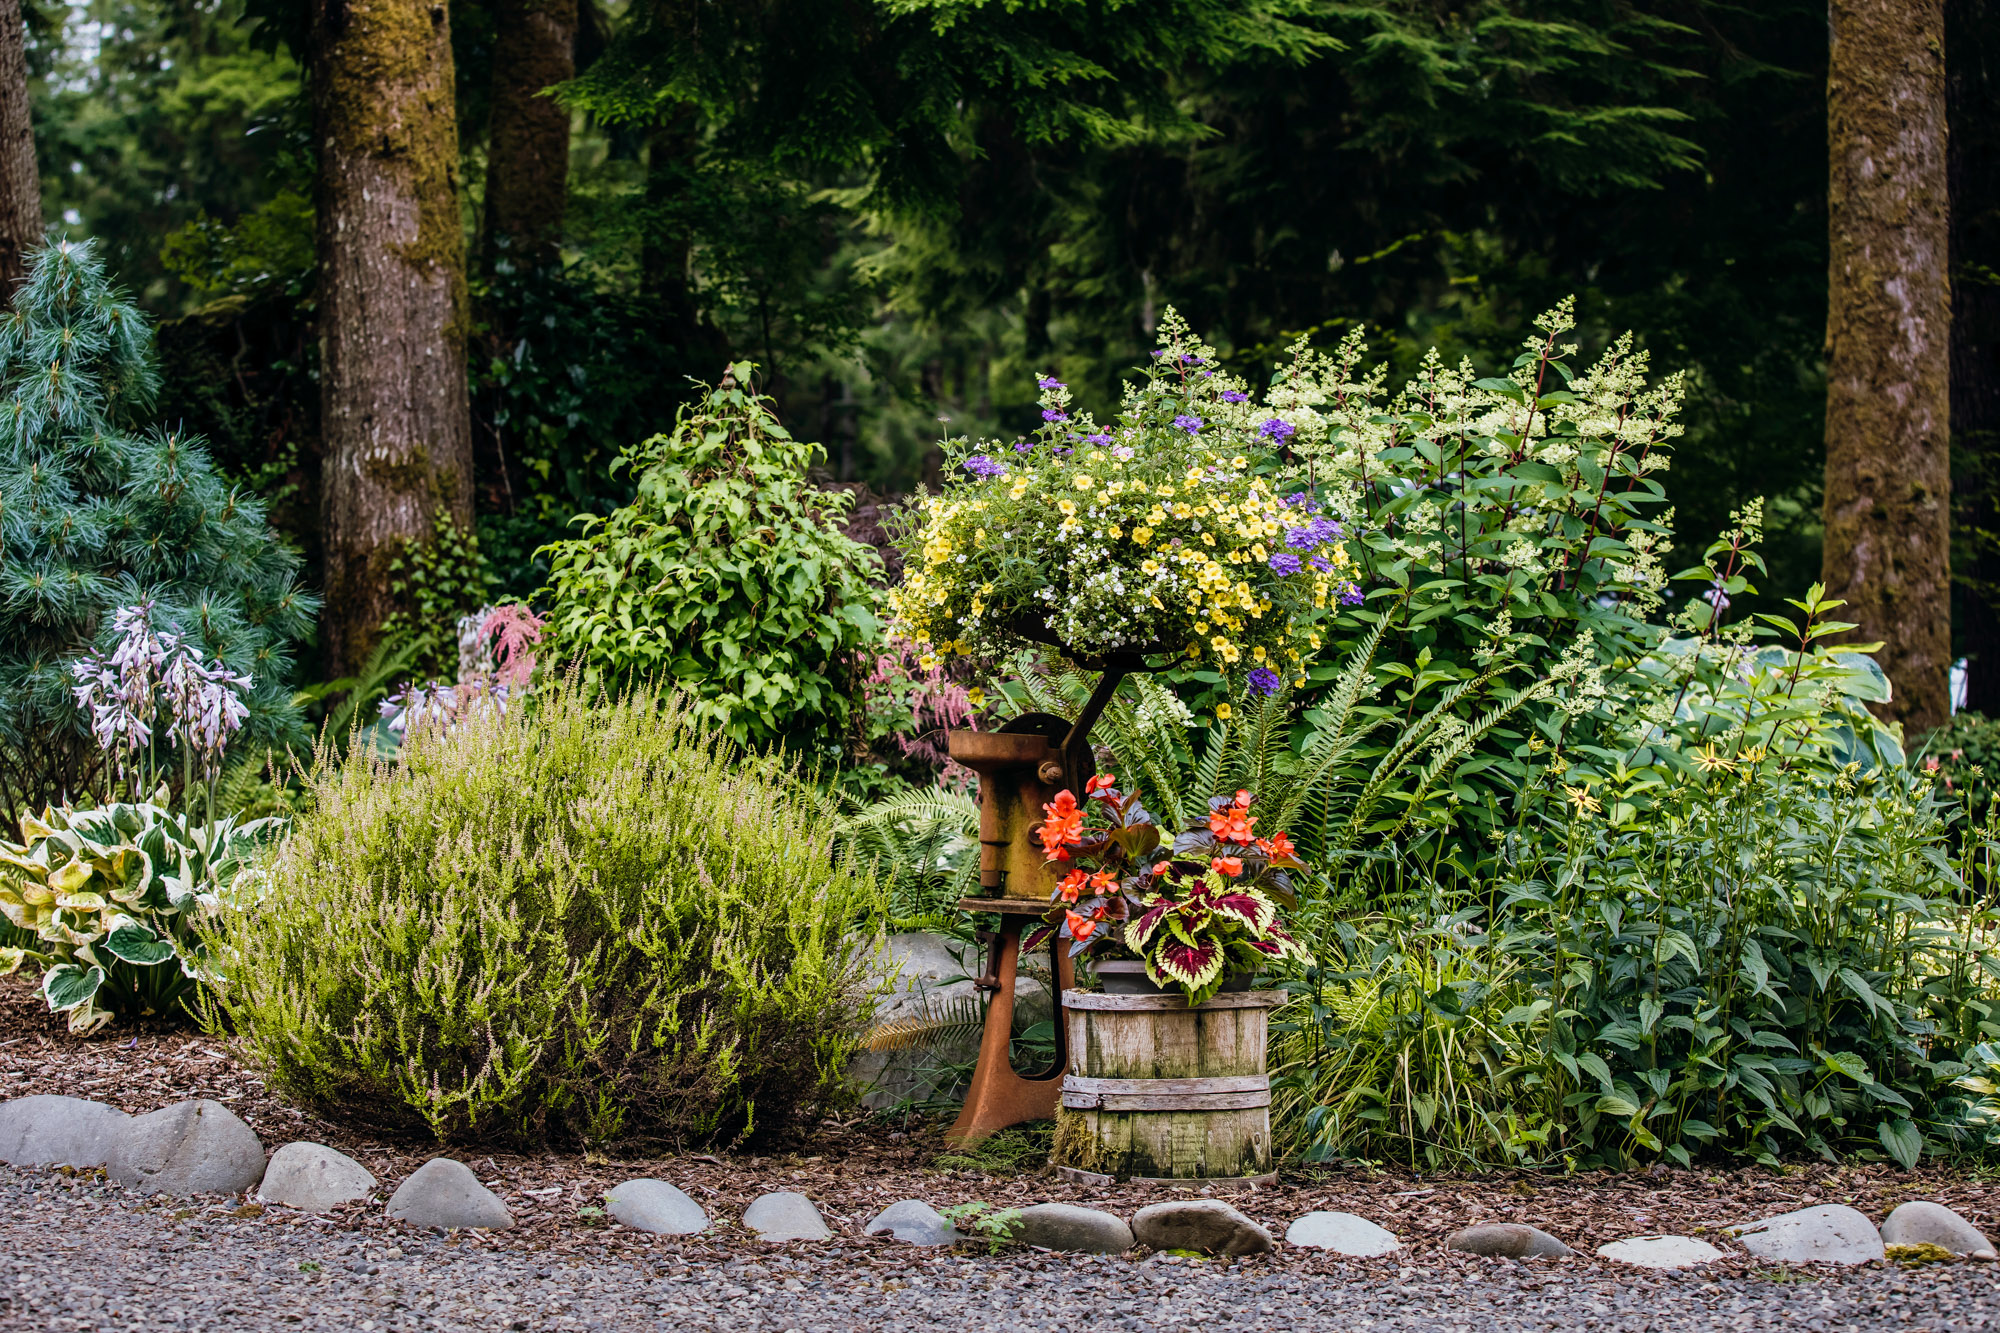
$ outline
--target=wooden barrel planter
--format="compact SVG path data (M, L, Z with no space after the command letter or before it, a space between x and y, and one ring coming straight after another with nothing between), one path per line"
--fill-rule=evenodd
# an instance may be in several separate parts
M1275 1180L1269 1117L1270 1092L1266 1064L1269 1012L1285 998L1281 991L1224 992L1191 1009L1180 994L1112 995L1066 990L1061 994L1068 1056L1053 1161L1066 1177L1096 1184L1108 1179L1182 1183L1268 1183Z

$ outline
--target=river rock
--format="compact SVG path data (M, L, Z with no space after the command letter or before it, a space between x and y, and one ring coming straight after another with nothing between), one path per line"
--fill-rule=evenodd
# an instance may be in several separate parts
M771 1242L798 1240L820 1241L833 1238L833 1233L814 1204L803 1194L795 1192L776 1192L763 1195L753 1201L743 1214L743 1224L757 1233L760 1240Z
M1017 1243L1059 1251L1085 1253L1121 1253L1133 1247L1135 1236L1125 1221L1110 1213L1064 1203L1043 1203L1022 1209L1014 1223L1012 1238Z
M872 1235L887 1232L900 1241L920 1246L949 1246L962 1238L953 1225L926 1202L914 1199L906 1199L890 1205L879 1213L864 1227L865 1234Z
M1695 1266L1722 1257L1723 1251L1698 1239L1671 1235L1657 1235L1627 1238L1598 1247L1596 1252L1599 1256L1630 1265L1658 1269L1677 1269Z
M63 1165L94 1167L105 1165L132 1118L125 1113L97 1102L57 1095L33 1095L0 1102L0 1161L18 1165Z
M708 1228L709 1219L700 1205L680 1189L667 1182L648 1177L621 1182L605 1196L607 1214L625 1227L657 1234L696 1234Z
M367 1198L379 1182L357 1161L329 1147L309 1142L296 1142L284 1145L271 1156L258 1191L259 1200L311 1212L324 1211L345 1203Z
M1927 1244L1935 1245L1957 1256L1990 1260L1997 1257L1994 1247L1984 1234L1955 1211L1933 1202L1909 1200L1893 1210L1880 1228L1880 1236L1885 1245L1913 1246Z
M502 1201L480 1182L470 1168L452 1158L433 1158L407 1177L390 1198L386 1210L389 1217L418 1227L509 1229L515 1221Z
M1823 1205L1790 1212L1731 1229L1748 1251L1763 1259L1794 1263L1817 1262L1857 1264L1881 1260L1886 1256L1882 1236L1863 1213L1843 1205Z
M266 1167L262 1141L245 1123L219 1102L204 1099L178 1103L129 1120L105 1163L110 1179L150 1194L184 1195L201 1192L239 1193L258 1185Z
M1194 1250L1202 1253L1234 1256L1268 1252L1274 1244L1270 1232L1226 1202L1210 1199L1164 1201L1141 1209L1130 1222L1133 1240L1159 1251Z
M1568 1256L1576 1253L1564 1243L1536 1227L1515 1223L1478 1224L1456 1232L1444 1242L1447 1248L1489 1257L1519 1258Z
M1327 1250L1349 1256L1365 1257L1386 1254L1401 1248L1401 1242L1393 1233L1355 1214L1337 1211L1315 1211L1298 1218L1288 1228L1285 1238L1289 1245Z

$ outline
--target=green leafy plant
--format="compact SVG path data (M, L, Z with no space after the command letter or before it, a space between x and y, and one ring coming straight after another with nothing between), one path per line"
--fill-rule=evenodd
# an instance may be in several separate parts
M586 681L617 686L661 677L687 689L696 712L742 743L830 741L848 725L857 654L874 646L881 628L875 613L878 556L840 532L839 521L852 497L811 487L806 474L820 447L792 439L749 386L751 367L745 362L681 413L673 430L645 441L616 463L636 476L636 499L607 518L584 517L581 537L549 545L547 644L550 661L579 664Z
M21 820L22 842L0 841L0 914L35 940L32 946L0 948L0 972L12 972L29 962L44 968L41 990L51 1011L68 1014L71 1031L91 1033L118 1015L157 1015L192 1006L208 960L196 923L205 914L240 909L261 897L262 874L251 865L257 848L279 824L270 818L239 822L230 816L205 825L191 824L157 805L138 803L83 810L59 809Z
M940 1214L957 1229L985 1246L989 1255L996 1254L1013 1240L1020 1218L1020 1209L998 1208L983 1201L974 1200L940 1209Z
M849 1095L844 1063L866 1026L881 892L867 866L834 854L834 821L779 761L748 756L696 716L694 703L643 687L609 700L570 677L538 690L530 706L414 725L392 759L359 747L340 757L323 745L306 782L306 807L266 864L271 888L260 911L216 918L212 940L219 980L204 1017L233 1031L275 1088L330 1115L447 1140L684 1142L773 1132Z
M306 634L318 603L297 587L298 556L268 530L260 503L219 476L202 442L172 431L139 429L158 380L151 333L139 311L114 289L90 243L57 242L35 253L29 278L0 322L0 518L0 812L16 816L91 793L110 798L110 766L72 700L71 660L92 647L108 654L123 631L112 623L115 608L149 603L159 624L174 624L200 662L220 661L233 676L248 676L246 736L268 745L299 735L299 712L285 686L291 645ZM173 781L182 765L168 757L162 767Z

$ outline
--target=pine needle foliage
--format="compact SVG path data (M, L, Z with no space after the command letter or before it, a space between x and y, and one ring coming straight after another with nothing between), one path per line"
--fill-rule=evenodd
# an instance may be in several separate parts
M227 960L207 1022L232 1028L275 1088L324 1113L393 1132L424 1132L442 1141L691 1143L773 1133L846 1096L845 1063L870 1018L875 941L882 896L868 867L833 853L835 824L782 763L746 755L695 715L691 701L642 689L614 700L595 696L572 677L539 690L533 707L462 719L449 731L417 727L392 759L356 745L342 758L324 744L307 782L307 807L269 863L270 887L261 909L217 920L216 957Z
M300 736L298 711L286 689L291 645L307 633L318 604L297 585L299 558L267 529L262 505L221 476L200 439L140 425L158 384L152 334L138 310L113 286L90 243L52 242L35 255L29 278L0 322L0 814L105 793L100 758L73 698L68 663L87 649L109 650L111 610L151 599L156 628L173 628L202 652L253 678L245 738L269 744Z

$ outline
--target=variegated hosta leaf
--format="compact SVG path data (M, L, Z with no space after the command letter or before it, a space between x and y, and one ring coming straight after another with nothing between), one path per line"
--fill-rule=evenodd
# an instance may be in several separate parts
M102 947L117 958L140 966L154 966L174 958L177 952L171 940L162 939L155 931L129 916L121 915L113 918Z
M63 963L49 969L43 979L43 993L50 1010L54 1012L68 1012L91 1002L105 978L103 970L97 967L86 968L74 963Z
M54 960L48 955L24 947L0 947L0 975L12 974L20 969L24 963L31 962L45 966Z
M83 892L96 876L96 869L89 861L72 859L67 863L50 872L46 881L49 887L61 896Z
M109 906L109 900L101 894L94 892L64 892L58 895L56 907L75 913L96 912Z
M111 1022L114 1016L110 1011L99 1008L91 1000L70 1011L68 1029L72 1034L87 1036Z

